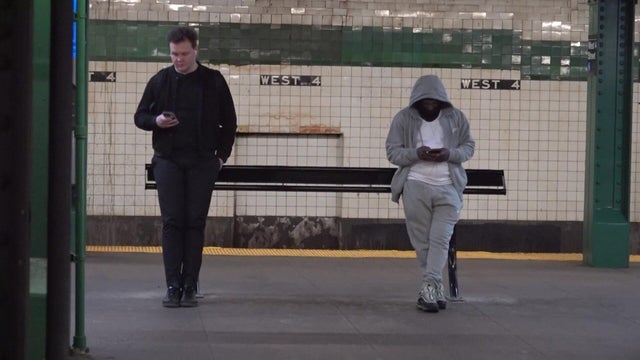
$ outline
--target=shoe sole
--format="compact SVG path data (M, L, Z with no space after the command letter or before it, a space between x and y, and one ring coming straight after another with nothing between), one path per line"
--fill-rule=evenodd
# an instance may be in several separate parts
M438 301L437 304L438 308L441 310L443 310L447 308L447 303L442 301Z
M186 303L181 303L180 306L182 307L186 307L188 308L193 307L197 307L198 305L198 304L196 301L195 303L185 302Z
M432 313L436 313L440 311L439 310L438 306L434 304L435 306L433 307L425 306L418 304L415 306L420 310L426 312Z

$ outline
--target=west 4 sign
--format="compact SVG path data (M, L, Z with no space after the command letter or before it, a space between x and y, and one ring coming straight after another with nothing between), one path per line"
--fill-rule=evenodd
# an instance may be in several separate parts
M89 72L89 81L94 82L116 82L116 72L104 71L91 71L93 72Z
M305 75L260 75L260 85L268 85L291 86L321 86L321 76Z
M461 79L461 89L468 89L491 90L520 90L521 86L520 80L512 80L490 79Z

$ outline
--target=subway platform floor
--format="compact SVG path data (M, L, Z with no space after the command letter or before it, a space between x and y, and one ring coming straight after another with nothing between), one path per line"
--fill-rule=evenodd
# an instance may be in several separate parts
M635 255L627 269L604 269L585 266L576 256L554 256L459 254L458 269L461 302L449 302L447 309L434 314L421 312L415 306L420 278L413 252L372 252L343 257L341 252L299 253L222 252L204 256L200 284L203 297L196 308L163 308L160 303L165 291L161 253L151 251L146 253L101 251L90 248L86 257L85 324L88 358L97 359L391 359L640 359L640 263ZM76 336L72 319L71 336Z

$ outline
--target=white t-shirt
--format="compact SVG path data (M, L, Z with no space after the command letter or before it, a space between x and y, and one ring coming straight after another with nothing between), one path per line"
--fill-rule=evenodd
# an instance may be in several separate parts
M448 162L434 162L421 160L411 166L408 176L408 179L420 181L433 185L442 185L453 184L449 172ZM443 129L440 123L440 117L431 122L423 121L420 130L417 134L416 144L416 148L423 146L427 146L433 149L444 147L443 140Z

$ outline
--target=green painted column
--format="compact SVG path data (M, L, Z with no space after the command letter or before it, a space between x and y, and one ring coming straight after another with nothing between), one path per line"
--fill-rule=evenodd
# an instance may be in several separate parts
M630 202L630 159L632 112L632 52L634 24L635 0L589 0L589 28L587 126L585 180L585 194L583 248L583 262L590 266L615 268L628 267L629 262L630 244L629 206Z
M87 38L88 0L78 0L76 13L77 35L76 80L76 123L74 131L75 145L75 179L73 209L74 219L75 259L76 263L75 270L75 332L72 347L74 354L85 354L88 350L85 329L85 266L86 224L87 176L87 140L88 132L87 128L88 90L88 75Z

